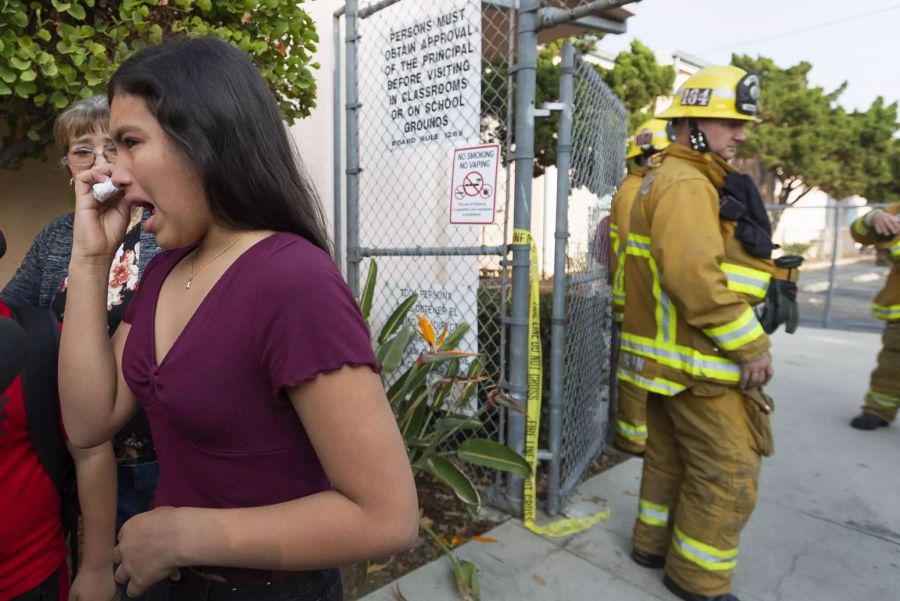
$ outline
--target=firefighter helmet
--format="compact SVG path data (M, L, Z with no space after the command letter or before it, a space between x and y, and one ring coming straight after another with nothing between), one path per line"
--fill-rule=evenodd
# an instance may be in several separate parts
M643 156L647 157L663 150L669 146L674 137L670 122L660 119L650 119L639 126L633 136L629 138L629 142L625 157L627 159Z
M758 77L734 66L714 66L701 69L685 81L676 93L671 106L657 116L662 119L693 118L712 118L757 121L758 105L760 94L760 83Z

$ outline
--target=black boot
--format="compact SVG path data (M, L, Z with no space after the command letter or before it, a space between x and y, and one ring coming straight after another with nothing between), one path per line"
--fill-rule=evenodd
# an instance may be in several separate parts
M668 590L681 599L685 601L741 601L736 597L729 593L713 596L706 596L689 592L682 588L666 574L663 579L664 584Z
M634 548L631 553L631 557L635 563L647 568L656 569L662 569L665 565L665 557L644 552Z
M889 423L883 419L873 414L863 412L852 420L850 424L853 428L866 431L873 430L881 427L885 427L889 425Z

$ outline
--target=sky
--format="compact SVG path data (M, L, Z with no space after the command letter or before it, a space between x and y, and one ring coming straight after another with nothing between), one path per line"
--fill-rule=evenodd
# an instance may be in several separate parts
M679 49L714 63L729 64L732 52L772 58L779 67L787 67L804 60L812 64L811 83L831 91L846 80L848 87L838 101L848 110L866 110L879 94L889 102L900 101L900 0L859 0L850 3L822 0L760 0L737 2L730 0L644 0L626 7L637 13L627 21L628 33L621 35L607 35L599 44L600 48L615 53L628 49L635 37L660 55Z

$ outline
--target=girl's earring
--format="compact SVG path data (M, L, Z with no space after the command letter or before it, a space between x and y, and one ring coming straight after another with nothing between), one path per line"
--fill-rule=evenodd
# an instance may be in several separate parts
M74 178L71 178L70 176L69 182L70 186L74 187Z

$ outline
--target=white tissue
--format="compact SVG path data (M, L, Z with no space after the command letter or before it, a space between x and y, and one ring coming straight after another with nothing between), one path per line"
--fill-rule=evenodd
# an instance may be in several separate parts
M111 180L106 180L106 181L93 185L93 193L96 200L101 203L106 201L112 196L120 190L113 185Z

